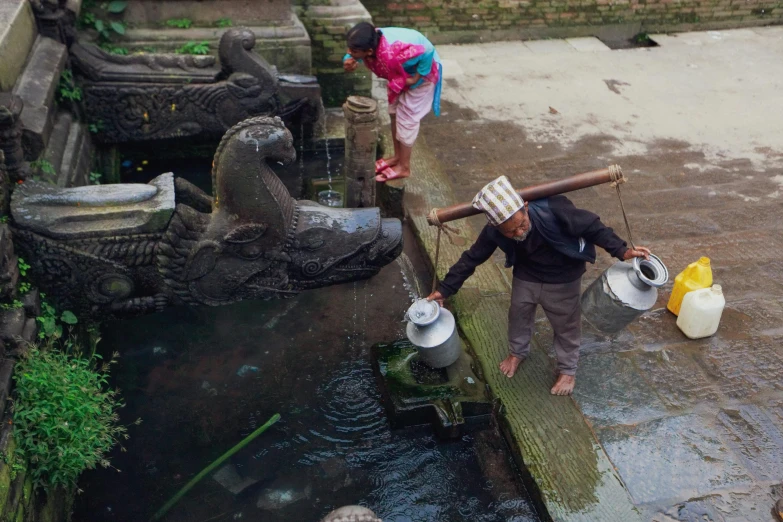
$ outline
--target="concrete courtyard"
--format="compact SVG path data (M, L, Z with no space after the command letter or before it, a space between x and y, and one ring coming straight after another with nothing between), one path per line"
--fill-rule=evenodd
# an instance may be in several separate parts
M492 391L503 401L510 436L555 520L756 521L774 521L770 508L783 493L783 79L783 26L714 32L651 36L657 47L612 50L594 38L437 47L444 65L443 115L426 119L406 190L406 208L431 257L434 233L422 221L430 207L470 200L482 184L504 173L519 187L616 164L621 165L629 181L621 189L636 243L650 247L669 267L671 282L660 291L656 307L621 333L610 337L584 327L584 341L574 400L548 397L551 335L542 314L537 328L538 351L511 382L496 371L506 343L504 312L510 276L499 257L491 267L483 267L452 303L464 334L477 353ZM711 258L715 283L722 285L727 303L718 335L691 342L676 328L675 317L665 309L675 274L703 255ZM609 186L600 186L570 194L575 204L596 212L622 236L626 236L616 194ZM440 276L483 227L483 217L461 223L441 254ZM589 269L582 283L586 286L613 262L602 250L597 263ZM622 515L627 503L634 517Z

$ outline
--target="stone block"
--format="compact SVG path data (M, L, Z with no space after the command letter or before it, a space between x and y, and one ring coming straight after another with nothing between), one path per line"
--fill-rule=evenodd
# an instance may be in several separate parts
M583 37L579 38L570 38L565 40L578 51L585 52L591 52L610 51L611 49L598 39L593 37ZM566 14L567 13L562 13L561 18Z
M623 425L633 425L667 415L666 407L649 384L643 379L639 371L634 368L631 358L615 354L602 354L583 358L580 362L580 375L575 389L574 396L582 411L594 426ZM609 375L613 376L610 380Z
M24 328L22 334L22 338L25 342L30 343L35 342L38 338L39 328L38 321L33 317L29 317L25 322Z
M13 87L24 68L28 55L34 44L37 34L36 22L29 0L4 0L0 5L0 57L0 91L10 91Z
M634 357L635 363L641 372L645 380L652 385L667 407L685 410L696 407L700 404L719 404L724 398L717 387L695 360L694 354L704 349L697 342L686 344L667 346L658 351L637 353Z
M4 359L0 364L0 412L4 412L6 403L12 386L12 378L13 372L16 362L14 359Z
M26 159L36 159L43 152L48 142L54 121L54 111L55 95L67 57L67 50L64 45L52 39L39 36L36 41L27 64L14 89L14 93L23 99L24 105L21 115L21 120L24 132L23 137Z
M535 41L525 42L525 44L533 53L540 54L563 53L576 52L576 49L567 42L563 40L539 40Z
M33 317L39 316L41 312L41 299L39 290L37 288L33 288L21 297L21 301L24 309L27 315Z
M754 405L741 405L736 408L724 408L718 415L718 419L724 430L724 435L730 446L743 461L745 465L758 480L765 481L779 481L783 474L783 435L770 418L758 407Z
M391 217L404 218L404 208L403 204L405 192L405 185L406 183L404 179L398 179L389 181L379 185L377 192L378 204L382 210L385 217Z
M159 0L130 0L123 15L123 20L138 27L145 26L158 26L161 22L171 19L179 19L186 18L191 20L197 25L214 26L216 21L223 18L231 19L235 25L241 24L249 25L272 21L287 21L291 13L289 0L264 0L261 6L257 0L169 0L164 2Z
M640 425L601 429L597 435L636 503L646 503L668 501L672 503L708 494L714 491L752 484L753 480L736 454L721 440L718 430L712 427L707 417L696 415L686 415L675 417L667 417Z
M38 182L28 182L18 188L13 195L11 207L15 222L21 228L44 234L49 237L68 239L99 237L106 235L153 233L161 231L172 216L175 205L173 174L168 173L157 177L148 184L88 186L62 189Z
M0 312L0 337L6 345L15 345L17 341L22 335L26 319L24 308L15 308Z

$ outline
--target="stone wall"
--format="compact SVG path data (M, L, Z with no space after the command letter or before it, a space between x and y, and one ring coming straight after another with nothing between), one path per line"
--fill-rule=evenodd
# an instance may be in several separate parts
M0 520L12 522L61 522L67 519L74 492L57 491L47 494L34 488L25 464L14 458L15 444L13 436L13 422L8 400L12 391L14 366L31 342L37 341L38 325L36 318L41 312L41 299L38 290L33 287L22 295L19 291L20 272L9 225L0 223L0 301L3 305L0 309Z
M414 28L424 33L436 43L461 43L510 39L527 39L576 36L597 36L609 39L628 38L642 32L668 32L743 27L783 22L783 3L779 0L506 0L414 0L410 1L364 0L364 4L371 14L374 22L380 26L401 26Z
M346 51L345 35L352 26L362 21L371 21L370 14L358 0L294 0L295 9L308 31L312 44L312 52L313 74L317 76L322 88L322 97L326 107L340 107L350 94L369 95L371 88L371 74L364 68L359 68L356 73L346 74L342 68L342 59Z

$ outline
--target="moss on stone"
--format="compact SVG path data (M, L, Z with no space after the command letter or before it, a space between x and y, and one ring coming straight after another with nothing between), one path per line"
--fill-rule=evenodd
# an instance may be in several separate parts
M503 267L490 260L479 267L460 292L449 300L461 331L473 350L494 396L501 400L504 411L501 421L515 457L535 485L536 492L552 519L566 521L637 521L641 519L620 479L573 400L549 395L549 389L552 383L552 366L545 349L534 342L530 356L523 367L512 380L497 371L498 364L507 354L506 319L510 302L510 288ZM426 216L432 207L443 207L456 203L450 184L433 152L427 148L426 141L420 134L412 158L412 169L416 174L407 180L406 191L417 204L406 203L411 225L430 261L434 261L436 229L427 225ZM442 241L440 247L440 262L437 271L441 279L477 235L468 220L451 224L460 230L454 235L465 241ZM385 131L383 140L389 144L390 136Z
M33 484L32 479L29 474L26 478L23 490L23 502L25 505L29 505L32 499L33 495Z

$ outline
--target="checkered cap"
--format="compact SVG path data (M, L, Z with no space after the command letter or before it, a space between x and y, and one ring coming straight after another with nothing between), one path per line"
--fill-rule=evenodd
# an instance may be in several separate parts
M491 225L497 226L509 219L513 214L522 209L524 205L524 201L513 188L506 176L501 176L483 187L476 195L472 202L472 206L485 214Z

